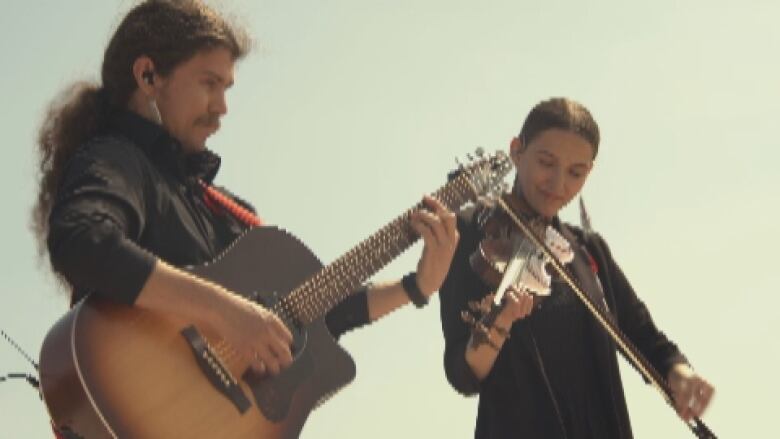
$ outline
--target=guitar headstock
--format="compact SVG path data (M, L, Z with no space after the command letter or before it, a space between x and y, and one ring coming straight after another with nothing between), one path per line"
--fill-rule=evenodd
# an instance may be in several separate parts
M448 176L450 180L461 177L464 177L478 199L495 199L509 188L504 179L510 173L513 167L511 161L506 153L501 150L489 155L480 147L475 150L474 154L467 154L467 163L462 163L456 159L459 167Z

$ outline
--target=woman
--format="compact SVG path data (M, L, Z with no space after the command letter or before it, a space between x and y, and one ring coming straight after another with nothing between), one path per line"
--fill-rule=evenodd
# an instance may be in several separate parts
M459 214L458 226L461 237L450 271L441 289L441 315L445 341L445 371L452 386L463 395L480 394L475 438L631 438L632 434L613 343L569 287L558 279L553 279L551 295L536 306L528 293L511 290L505 295L504 306L488 330L488 338L473 335L471 326L460 316L470 301L480 300L491 290L470 267L469 258L485 234L479 229L480 208ZM551 225L570 241L575 256L569 266L582 287L604 301L620 328L659 372L669 380L679 415L686 420L703 413L713 393L712 386L694 372L674 343L656 328L644 304L637 296L613 258L606 243L601 237L560 222L557 213L580 192L592 168L599 144L599 128L587 108L566 98L554 98L537 104L528 115L519 136L513 139L510 146L511 159L517 171L512 196L523 215L541 220Z

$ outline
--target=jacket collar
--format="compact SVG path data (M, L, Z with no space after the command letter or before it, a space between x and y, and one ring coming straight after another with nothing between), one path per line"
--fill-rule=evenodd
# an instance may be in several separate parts
M125 137L142 150L155 165L168 172L172 173L180 180L201 179L210 185L219 171L221 159L218 155L208 149L198 152L189 154L185 153L180 142L174 138L161 126L146 119L132 111L122 111L111 118L109 126L112 133L117 133Z

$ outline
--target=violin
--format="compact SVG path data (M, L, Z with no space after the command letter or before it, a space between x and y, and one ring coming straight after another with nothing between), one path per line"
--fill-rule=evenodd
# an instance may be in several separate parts
M486 284L496 289L496 299L500 300L507 288L512 287L518 290L530 292L540 299L550 295L551 276L545 267L552 259L541 251L513 225L510 217L500 209L494 209L479 219L484 236L469 259L470 266ZM559 232L540 218L526 219L538 235L543 235L545 244L559 261L566 264L573 260L574 253L570 244ZM506 194L505 199L513 203L517 203L512 195Z
M468 303L469 311L464 311L460 317L473 327L478 337L489 337L488 329L493 325L496 316L503 306L503 299L509 289L530 293L533 297L534 307L538 307L551 292L551 275L547 268L552 259L516 227L507 212L495 206L484 206L477 216L477 223L485 235L469 258L470 267L494 292L481 300ZM574 260L574 252L569 242L545 220L537 216L523 215L524 219L538 236L544 236L544 242L558 261L566 264ZM514 211L522 212L519 200L509 192L500 196L506 203L511 205Z

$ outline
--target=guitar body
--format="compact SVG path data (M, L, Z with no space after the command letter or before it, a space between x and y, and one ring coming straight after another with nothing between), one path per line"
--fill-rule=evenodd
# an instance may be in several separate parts
M41 389L54 425L69 437L98 438L296 438L311 410L354 378L355 366L351 358L335 341L321 318L295 331L294 363L275 377L259 377L245 370L245 363L209 327L193 327L189 322L91 297L73 308L51 328L44 341L40 362ZM191 269L194 274L211 280L269 307L321 269L322 265L309 249L290 234L273 227L253 228L213 263Z

